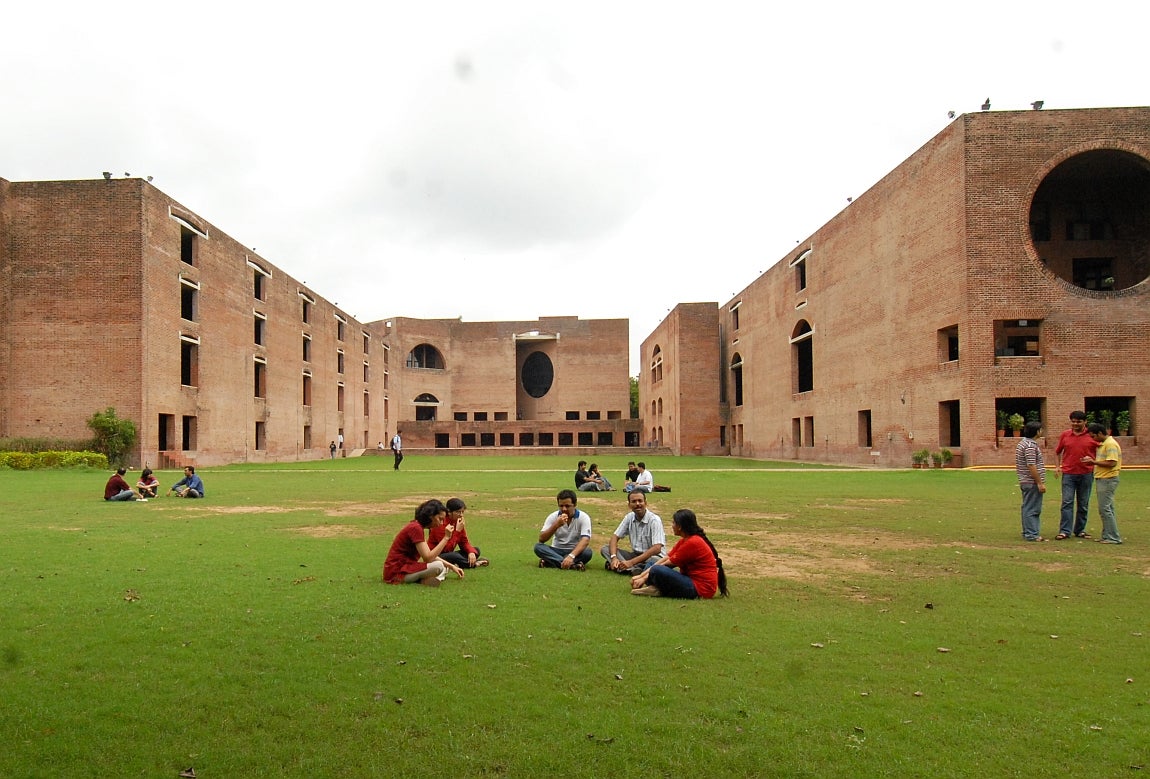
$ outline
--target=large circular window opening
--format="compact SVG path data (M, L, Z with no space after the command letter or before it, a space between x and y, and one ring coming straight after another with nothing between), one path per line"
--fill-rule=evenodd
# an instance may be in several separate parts
M1150 163L1135 154L1117 150L1095 150L1073 156L1055 167L1040 184L1032 200L1029 219L1032 243L1039 258L1050 271L1074 286L1089 290L1114 291L1134 286L1150 276Z
M554 370L552 362L548 356L542 352L537 351L530 354L524 362L522 370L522 383L526 392L533 398L540 398L547 394L552 386L554 378Z

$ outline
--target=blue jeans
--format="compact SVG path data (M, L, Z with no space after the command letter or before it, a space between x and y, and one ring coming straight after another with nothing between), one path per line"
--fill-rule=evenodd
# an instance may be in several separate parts
M550 545L543 543L537 543L534 548L536 556L545 561L549 567L560 567L567 554L571 553L574 549L556 549ZM593 553L589 545L576 557L576 562L586 564L592 560Z
M617 572L618 573L632 576L654 565L662 558L659 556L651 556L641 564L637 572L630 569L624 569ZM625 563L636 557L641 553L638 552L617 548L617 555L619 559ZM604 545L600 551L601 556L610 564L610 549L609 545Z
M1059 533L1067 535L1076 535L1085 532L1088 516L1088 506L1094 481L1093 472L1084 474L1063 474L1061 478L1061 495L1062 493Z
M1116 520L1116 514L1114 508L1114 496L1118 488L1119 477L1094 480L1097 497L1098 507L1103 526L1101 539L1110 541L1121 542Z
M1022 534L1027 541L1038 540L1040 533L1040 524L1043 499L1043 493L1039 491L1038 486L1033 484L1019 485L1022 496L1021 514Z
M665 565L656 565L649 569L647 584L655 586L664 597L687 599L695 599L699 597L695 585L689 577Z

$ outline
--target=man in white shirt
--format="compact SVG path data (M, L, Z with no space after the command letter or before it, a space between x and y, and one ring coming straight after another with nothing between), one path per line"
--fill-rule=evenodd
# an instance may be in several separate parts
M639 475L633 483L626 485L625 491L629 493L637 491L648 493L652 492L654 487L654 482L652 473L646 467L644 462L638 462L637 466L640 471Z
M583 571L593 555L590 545L591 531L591 517L576 507L577 495L574 490L566 489L559 492L556 498L558 509L546 518L533 551L540 558L539 567Z
M609 543L600 550L606 560L605 569L622 574L637 575L650 566L659 562L665 555L663 550L667 541L661 517L647 509L646 494L640 491L633 491L628 498L629 512L611 537ZM618 542L625 537L629 538L631 550L619 549Z
M397 432L391 441L391 448L394 454L394 464L393 469L397 471L400 469L400 465L403 459L402 447L401 430L397 428Z

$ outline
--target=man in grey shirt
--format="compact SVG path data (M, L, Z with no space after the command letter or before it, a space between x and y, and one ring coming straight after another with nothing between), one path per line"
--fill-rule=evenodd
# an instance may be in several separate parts
M606 560L605 569L622 574L636 575L665 557L664 549L666 538L662 520L658 515L647 509L646 494L640 491L633 491L628 496L628 505L631 510L624 518L611 537L609 543L600 550ZM629 538L631 550L619 549L619 540L625 537Z

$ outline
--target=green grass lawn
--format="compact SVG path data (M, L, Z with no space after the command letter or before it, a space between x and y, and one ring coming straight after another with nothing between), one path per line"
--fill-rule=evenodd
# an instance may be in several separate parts
M571 485L572 457L408 457L397 474L388 456L202 470L208 498L111 505L100 500L105 472L0 472L0 777L172 777L191 765L200 777L589 776L1112 777L1150 771L1150 473L1126 472L1117 499L1122 547L1081 541L1022 543L1013 472L825 470L719 458L649 458L656 481L674 488L649 500L668 526L676 508L693 508L725 560L732 597L702 603L631 597L626 578L606 573L598 557L586 573L537 570L531 548L558 490ZM379 571L393 536L423 499L464 497L470 534L493 564L436 588L382 585ZM580 507L592 514L597 550L626 511L625 493L580 494ZM1047 497L1042 533L1057 532L1057 484ZM599 458L603 473L621 484L624 462ZM1093 505L1089 531L1101 529ZM179 476L161 474L165 490Z

